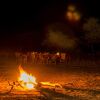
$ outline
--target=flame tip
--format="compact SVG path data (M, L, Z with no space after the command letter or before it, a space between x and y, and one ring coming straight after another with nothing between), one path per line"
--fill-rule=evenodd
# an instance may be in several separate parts
M33 89L35 86L37 82L36 83L36 78L34 76L33 77L31 73L29 74L23 70L22 66L20 65L19 64L20 77L18 79L21 83L22 86L26 89Z

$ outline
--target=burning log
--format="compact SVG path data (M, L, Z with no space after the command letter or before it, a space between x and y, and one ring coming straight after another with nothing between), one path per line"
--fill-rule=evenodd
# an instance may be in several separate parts
M15 83L14 81L12 85L8 80L9 87L10 86L11 86L10 90L6 91L7 92L0 93L0 95L6 95L11 93L11 92L14 88Z

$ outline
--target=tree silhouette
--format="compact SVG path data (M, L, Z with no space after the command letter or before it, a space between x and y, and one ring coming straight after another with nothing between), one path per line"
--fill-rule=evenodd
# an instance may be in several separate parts
M93 54L94 52L94 44L96 44L100 42L100 27L99 20L95 18L90 18L86 21L87 22L83 24L83 28L85 35L84 33L85 39L87 42L88 47L91 48Z
M45 42L45 45L53 47L56 47L62 49L72 50L77 47L78 43L77 44L78 40L75 36L72 35L70 30L69 29L65 24L65 26L62 24L55 23L57 24L50 25L48 28L47 35L46 33L46 38L44 42Z

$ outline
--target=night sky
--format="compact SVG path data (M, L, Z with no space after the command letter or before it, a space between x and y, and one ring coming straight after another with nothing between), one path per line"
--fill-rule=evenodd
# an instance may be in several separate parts
M74 4L82 14L82 17L83 19L89 17L89 16L100 17L99 12L99 8L100 8L99 4L99 0L55 0L47 1L39 0L35 0L31 3L32 2L28 3L22 2L6 3L0 5L2 5L0 8L0 46L1 49L10 49L8 48L15 49L22 48L27 49L31 49L40 48L41 46L41 44L44 39L46 32L46 27L50 24L58 22L65 23L67 23L67 21L65 17L65 13L68 5L70 4Z

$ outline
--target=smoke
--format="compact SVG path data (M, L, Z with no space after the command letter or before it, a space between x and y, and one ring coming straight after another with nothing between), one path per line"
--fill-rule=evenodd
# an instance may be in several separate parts
M77 39L74 37L67 35L63 34L63 32L59 31L57 31L49 30L47 34L46 39L43 44L48 46L51 47L57 47L65 49L72 49L76 47L77 45Z

